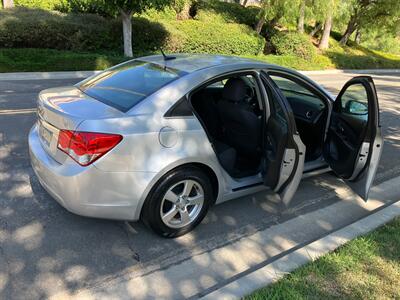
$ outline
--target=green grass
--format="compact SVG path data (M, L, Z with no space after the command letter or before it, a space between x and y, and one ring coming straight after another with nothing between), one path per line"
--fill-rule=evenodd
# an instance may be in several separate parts
M123 56L119 56L112 53L105 54L87 53L80 53L69 51L61 51L49 49L28 49L23 48L19 49L0 49L0 72L11 72L44 71L67 71L90 70L99 70L107 68L126 60Z
M45 49L28 49L24 48L18 49L8 48L4 48L0 50L0 72L48 71L100 70L110 67L128 59L114 52L107 53L86 53ZM333 39L331 39L331 48L323 53L318 54L311 60L307 60L294 56L265 55L251 56L244 56L260 60L299 70L351 69L400 68L400 55L389 54L382 52L369 50L359 46L352 45L352 47L342 47ZM140 56L144 54L137 53L136 56Z
M400 217L369 234L358 238L339 248L335 251L321 258L298 269L277 282L244 298L248 300L269 299L400 299Z

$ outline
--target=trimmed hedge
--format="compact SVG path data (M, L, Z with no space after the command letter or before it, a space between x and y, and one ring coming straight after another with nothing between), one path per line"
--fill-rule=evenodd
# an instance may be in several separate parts
M67 4L67 0L14 0L15 7L16 6L21 6L31 8L39 8L47 10L55 10L63 5Z
M116 20L109 20L97 15L85 14L65 14L57 12L37 9L31 9L19 7L17 8L0 11L0 47L11 48L39 48L80 51L96 51L100 50L111 51L121 51L122 47L122 31L120 21ZM133 35L135 39L134 49L138 52L143 52L159 47L161 42L165 40L167 33L162 25L150 21L144 18L134 18L133 25Z
M168 41L165 46L168 51L175 52L202 53L245 55L256 55L262 52L265 44L265 40L256 34L248 27L244 25L221 23L220 22L208 23L195 20L188 20L186 21L180 21L164 23L170 34Z
M18 7L0 11L0 47L7 48L39 48L82 51L112 51L122 53L122 25L118 19L107 19L97 15L87 14L66 14L58 12ZM151 52L162 47L168 51L181 52L199 52L229 54L248 54L252 55L260 53L264 46L264 38L254 33L247 25L220 22L216 21L212 23L195 20L178 21L165 19L154 22L145 17L133 17L133 46L135 54L142 54Z
M273 48L277 55L293 55L309 60L316 56L316 50L310 39L307 35L303 35L293 32L279 32L271 37L270 41Z
M22 7L4 10L0 12L0 47L13 48L43 48L73 50L83 50L112 49L120 46L114 37L116 33L113 25L99 16L93 15L79 16L81 15L68 15L52 11L47 11L39 9L30 9Z

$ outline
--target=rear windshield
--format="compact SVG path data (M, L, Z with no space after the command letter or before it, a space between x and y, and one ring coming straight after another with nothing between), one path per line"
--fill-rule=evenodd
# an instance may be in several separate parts
M104 103L124 112L129 110L145 98L167 84L184 75L185 72L169 68L165 68L155 64L138 61L132 61L107 70L82 82L78 87L82 91L86 94Z

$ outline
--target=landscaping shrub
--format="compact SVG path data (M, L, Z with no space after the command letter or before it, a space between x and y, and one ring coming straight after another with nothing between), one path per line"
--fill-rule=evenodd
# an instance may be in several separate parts
M4 10L0 12L0 47L15 48L45 48L71 50L83 50L88 51L102 49L112 50L121 48L121 36L119 23L109 21L97 15L87 15L65 14L37 9L20 8Z
M97 15L87 14L65 14L57 12L46 11L38 9L15 8L0 11L0 47L11 48L40 48L81 51L97 51L102 50L119 52L122 48L122 31L120 21L116 20L109 20ZM134 18L133 23L134 48L137 53L141 53L159 48L166 38L167 33L161 24L152 22L144 18Z
M96 14L101 16L110 18L111 17L115 17L114 14L103 5L100 0L62 0L61 4L56 6L55 5L55 9L61 12L67 13L72 12L72 13L87 14Z
M168 25L170 35L168 45L168 50L176 52L209 53L230 54L241 55L246 54L255 55L263 51L265 40L253 32L250 28L245 25L217 22L203 22L196 20L187 20L185 21L177 21Z
M277 55L293 55L309 60L313 58L316 54L316 50L314 46L307 35L303 35L293 32L279 32L272 36L270 41L273 48Z
M161 47L165 48L171 34L166 29L161 23L155 22L143 17L134 17L132 23L133 47L134 53L139 54L155 51L158 51ZM119 43L122 47L122 28L120 29L121 26L118 21L118 34L117 38L121 39Z
M108 19L94 14L66 14L58 12L18 7L17 8L0 11L0 47L9 48L41 48L80 51L112 51L120 53L122 46L122 27L119 19ZM166 50L176 52L199 52L229 54L257 54L261 52L264 46L264 39L256 34L247 25L220 22L216 21L212 23L193 20L178 21L174 19L159 19L159 22L154 22L144 16L133 18L133 49L136 55L155 51L162 47Z
M233 3L225 2L217 0L201 0L196 3L196 10L202 12L211 12L214 16L218 15L222 17L225 22L245 24L253 28L257 22L257 17L260 11L260 8L255 6L245 7L238 3Z
M21 6L31 8L39 8L49 10L54 10L61 5L63 5L68 1L66 0L14 0L15 7L16 6Z

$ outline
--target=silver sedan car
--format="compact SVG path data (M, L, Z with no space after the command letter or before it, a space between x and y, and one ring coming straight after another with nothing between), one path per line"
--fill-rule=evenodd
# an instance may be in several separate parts
M73 86L54 88L42 91L38 98L38 120L29 133L29 144L32 167L44 188L64 207L74 213L84 216L133 221L141 219L161 236L174 237L186 233L200 223L211 206L228 200L268 189L279 194L282 205L288 206L303 176L315 175L331 170L346 182L357 194L366 200L378 166L383 141L380 127L377 95L372 78L363 76L354 78L347 83L336 99L310 79L292 70L248 59L215 55L195 55L181 54L174 56L153 56L138 58L116 66L93 76Z

